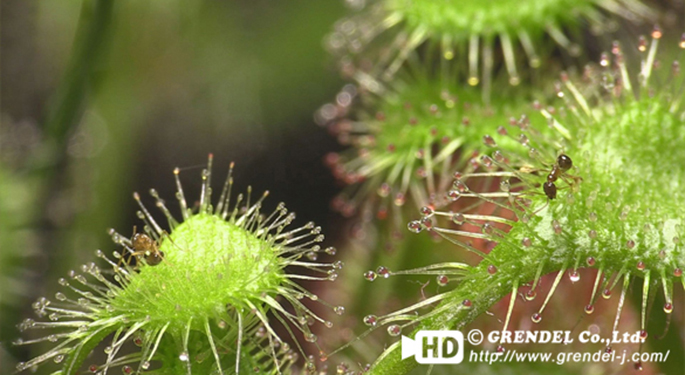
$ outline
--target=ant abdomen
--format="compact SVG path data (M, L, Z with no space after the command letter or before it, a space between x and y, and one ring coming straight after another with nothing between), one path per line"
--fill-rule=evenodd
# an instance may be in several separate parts
M557 193L557 189L556 185L552 182L547 181L543 186L544 193L545 193L550 200L552 200L556 198Z
M566 172L572 168L573 164L572 159L568 156L564 154L560 154L552 167L551 171L547 177L547 182L543 184L543 190L546 196L551 200L555 199L557 195L557 187L554 183L560 178L564 179L567 183L569 179L564 177Z

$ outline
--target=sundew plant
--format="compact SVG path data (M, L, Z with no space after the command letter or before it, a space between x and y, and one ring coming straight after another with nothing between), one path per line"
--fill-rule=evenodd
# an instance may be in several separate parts
M682 72L685 32L682 3L645 0L458 1L454 0L346 0L339 15L317 1L296 11L288 5L273 4L290 24L271 22L273 14L258 6L204 4L196 6L121 5L105 0L84 0L72 53L38 142L24 162L0 166L13 181L0 184L4 212L0 212L0 280L13 288L0 294L4 317L26 315L1 335L0 373L212 375L217 374L311 374L370 375L499 373L685 374L685 218L685 76ZM297 58L322 52L315 62L338 72L342 83L303 108L315 124L277 128L251 127L291 111L269 97L280 92L288 78L267 71L270 47L279 66L288 71L288 55L276 43L299 49L297 30L316 22L322 25L311 53L295 53ZM419 331L459 330L466 334L470 329L501 333L499 343L468 344L463 364L425 365L403 355L401 335L412 337ZM662 361L642 360L602 363L470 363L469 352L485 350L503 357L508 352L669 352ZM561 346L506 343L505 331L534 331L634 332L639 342ZM152 160L165 154L182 159L157 187L127 200L110 199L123 181L133 167L132 149ZM29 277L27 272L44 270L22 243L51 250L66 265L60 274ZM289 25L264 39L230 27L263 11L264 27ZM129 207L134 214L125 224L100 225L97 207ZM26 236L50 229L60 234L62 222L81 228L60 242L56 234L37 241ZM129 65L152 48L165 57L151 60L140 73ZM322 177L335 185L324 204L313 206ZM328 220L319 226L289 209L290 197L311 215ZM71 200L53 191L67 176L75 180ZM159 117L163 124L144 133L131 125ZM135 22L141 14L169 21L168 27L153 28L154 22ZM265 192L243 184L266 179L275 185ZM21 311L20 296L38 296L30 311ZM96 230L107 235L108 245L89 246ZM288 149L276 155L270 142L277 138ZM316 77L301 78L292 86L318 84ZM154 161L144 164L144 176L156 173ZM201 130L178 122L212 123ZM223 130L214 120L239 121ZM180 138L188 150L166 145ZM255 168L254 159L268 159L265 168ZM214 142L225 135L231 147ZM315 131L322 139L300 137ZM184 36L170 43L167 33ZM219 165L225 156L238 162ZM174 74L183 84L168 84ZM32 292L28 284L46 283ZM310 159L322 170L311 172ZM103 153L111 141L117 150ZM88 166L102 152L98 166Z
M41 320L27 319L19 325L21 331L36 330L48 333L42 337L16 340L15 345L28 345L45 341L56 343L49 351L17 366L18 371L34 368L50 360L63 366L57 373L73 374L83 367L87 354L113 333L103 350L107 356L105 362L87 365L89 372L106 374L110 368L119 367L124 374L140 373L157 368L163 373L286 373L299 355L306 356L292 332L300 331L307 342L316 343L317 337L309 328L315 322L331 327L332 323L322 319L300 300L320 301L317 295L297 284L296 280L334 281L343 263L316 263L318 253L335 254L335 248L320 246L324 238L320 228L311 222L300 228L289 228L295 216L281 203L272 212L264 213L261 208L268 191L254 199L251 191L232 197L232 165L217 201L213 204L211 187L212 159L210 154L209 164L202 172L202 188L198 206L194 209L188 206L177 168L174 172L181 218L175 218L154 189L149 192L163 213L170 231L162 228L144 205L138 192L133 195L140 207L139 217L143 222L141 233L135 233L129 238L111 229L112 240L122 248L110 257L99 249L95 254L106 262L105 269L90 262L57 281L65 290L56 293L53 299L41 298L32 305ZM267 316L269 312L296 341L292 349L275 331ZM122 347L130 342L141 348L133 354L121 355ZM340 315L344 312L344 307L327 305ZM296 271L299 267L314 272L309 274ZM307 361L306 368L313 369L315 364Z

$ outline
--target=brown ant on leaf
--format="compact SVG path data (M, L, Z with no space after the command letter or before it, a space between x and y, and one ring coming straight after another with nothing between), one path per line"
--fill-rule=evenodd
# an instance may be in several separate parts
M536 213L547 207L550 201L556 199L558 189L555 183L560 179L564 181L569 187L575 190L582 180L582 178L578 176L574 176L567 173L573 166L572 158L565 154L560 154L552 166L552 168L547 176L547 180L542 186L544 194L546 195L548 199L546 204L536 211ZM529 170L530 173L538 174L536 170ZM539 187L539 183L535 185Z
M557 187L554 183L560 178L570 186L573 187L582 181L582 177L574 176L565 173L573 167L573 163L571 158L564 154L560 154L552 167L552 169L547 177L547 181L543 185L543 191L549 200L555 200L557 193Z
M164 253L160 251L158 242L153 239L145 233L136 233L136 228L134 225L133 234L131 238L131 246L132 250L125 261L123 256L121 257L118 265L124 262L128 265L130 265L133 258L139 259L143 257L148 265L153 266L157 265L164 259Z

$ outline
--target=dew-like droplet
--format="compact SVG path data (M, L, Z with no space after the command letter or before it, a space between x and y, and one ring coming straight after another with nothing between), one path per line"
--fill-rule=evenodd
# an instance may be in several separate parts
M505 158L501 151L498 150L494 152L493 155L494 160L500 163L503 163L505 160Z
M448 284L449 280L449 278L445 275L438 275L436 278L436 282L437 282L439 286L445 286Z
M391 188L389 184L387 183L382 183L377 192L379 196L383 197L387 197L390 193L391 192Z
M429 217L433 215L434 214L434 210L432 207L428 206L423 206L420 210L421 215L425 217Z
M676 268L675 270L674 268L673 274L675 277L679 277L683 275L682 269L678 268Z
M347 374L349 370L349 366L348 365L344 363L340 363L336 368L336 374Z
M530 238L526 237L522 239L522 245L527 248L531 246L532 244L532 242Z
M528 301L531 301L535 299L536 297L536 293L534 289L530 289L525 295L525 299Z
M337 306L334 308L334 312L338 315L343 315L345 311L345 308L342 306Z
M378 317L375 315L368 315L363 318L363 320L364 324L368 326L376 326L376 325L378 322Z
M318 339L319 338L315 335L309 332L305 334L304 337L307 342L313 343L317 341Z
M668 314L672 313L673 309L673 305L669 302L668 302L666 303L665 303L663 308L664 312Z
M628 249L633 249L635 246L635 242L632 240L628 240L630 241L627 241L626 245Z
M595 212L591 212L588 216L588 217L591 222L595 222L597 219L597 214Z
M388 334L392 336L397 336L401 333L401 329L399 325L389 325L387 329Z
M462 302L462 305L467 308L470 308L472 306L472 302L468 299L464 299Z
M485 234L490 235L494 232L494 228L492 224L490 222L486 222L482 227L482 232Z
M596 262L594 257L588 257L586 260L587 265L591 267L594 266Z
M603 298L608 299L611 297L611 291L608 289L604 289L602 293Z
M453 184L453 188L457 190L460 193L464 193L468 191L468 187L467 186L464 182L460 180L456 180Z
M588 232L588 236L592 239L596 238L597 236L597 232L595 230L591 230Z
M645 268L645 263L643 261L639 261L636 266L636 267L638 270L643 271Z
M509 180L504 180L500 182L500 190L504 192L509 192L511 187Z
M190 361L189 360L189 356L188 352L184 351L179 354L179 359L184 362Z
M644 341L648 336L648 332L645 330L641 330L640 333L640 339Z
M452 215L452 220L455 224L460 225L464 224L465 220L465 218L463 214L461 213L454 213L456 214Z
M422 226L423 227L430 231L431 230L433 226L433 222L431 217L425 217L421 219L420 222Z
M574 283L580 280L580 276L577 270L572 270L569 274L569 279Z
M401 193L397 193L393 202L396 206L403 206L405 203L406 202L406 198L404 194L400 192Z
M594 311L594 306L591 304L589 304L584 307L584 310L587 315L588 313L588 315L593 313Z
M537 313L532 314L531 318L532 322L537 324L538 322L539 324L542 319L541 314L536 312Z
M311 356L309 356L310 360L306 361L304 367L306 371L306 373L311 374L313 374L316 369L316 367L313 361L313 357Z
M488 169L489 169L493 168L494 162L493 164L493 160L489 157L490 156L485 155L481 156L481 162L484 167Z
M638 37L638 50L641 52L645 52L647 49L647 42L646 38L642 35Z
M421 232L423 228L420 221L416 220L414 220L408 223L408 230L414 233L419 233Z
M368 271L364 273L364 278L369 281L373 281L377 278L377 274L373 271Z
M651 35L653 39L660 39L663 35L663 33L661 29L658 25L655 25L653 28Z
M376 271L376 273L380 276L384 278L389 278L390 276L390 272L387 268L383 266L379 266Z
M488 273L491 274L491 275L496 273L497 272L497 268L493 265L489 265L487 268Z
M497 145L494 139L490 135L486 135L484 136L483 137L483 141L486 146L491 147L496 147Z
M123 373L128 375L133 373L133 368L127 365L126 365L122 367L122 371Z

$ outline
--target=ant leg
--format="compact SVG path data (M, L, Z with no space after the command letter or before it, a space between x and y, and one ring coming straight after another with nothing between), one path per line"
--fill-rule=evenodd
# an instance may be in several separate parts
M119 258L119 260L117 263L117 269L120 269L123 263L128 263L124 261L126 254L131 252L130 251L124 244L123 250L124 248L124 250ZM129 256L129 262L130 260L130 254ZM134 231L135 233L135 228Z
M568 174L564 174L560 176L562 180L571 186L578 186L583 181L583 177Z
M122 254L117 264L117 268L121 268L121 266L125 264L130 266L130 263L131 259L140 255L141 255L140 252L131 251L131 250L126 247L124 247L125 251L130 254ZM126 255L128 255L128 260L124 260Z
M164 238L168 238L171 243L177 248L182 251L185 251L185 249L181 247L173 241L173 240L169 234L165 229L162 233L162 237Z
M533 215L534 216L538 214L538 213L544 209L549 206L550 200L549 198L548 198L545 204L534 212Z

